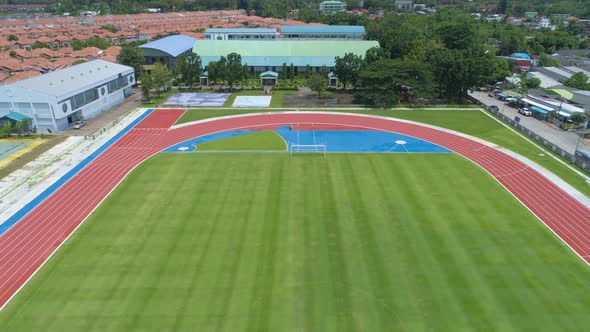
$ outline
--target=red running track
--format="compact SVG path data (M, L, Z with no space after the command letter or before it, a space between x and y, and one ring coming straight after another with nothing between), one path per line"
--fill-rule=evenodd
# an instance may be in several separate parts
M245 115L206 121L171 129L172 124L183 114L185 110L156 110L16 224L0 238L0 309L4 306L42 265L132 169L152 155L168 147L198 136L229 130L252 128L272 128L286 125L327 127L334 126L345 126L394 132L426 140L452 150L481 166L503 185L585 261L590 264L590 209L572 197L527 165L499 151L478 142L450 133L414 124L370 116L346 114L301 112Z

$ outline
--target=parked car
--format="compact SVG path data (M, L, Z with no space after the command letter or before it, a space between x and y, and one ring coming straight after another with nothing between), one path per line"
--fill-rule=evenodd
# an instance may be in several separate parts
M72 126L73 129L79 129L85 126L86 124L86 120L78 120L80 121L75 121Z
M531 116L532 114L532 112L527 108L518 108L518 113L519 113L525 116Z
M498 112L499 110L498 106L494 105L492 105L488 107L489 112L490 111L493 111Z

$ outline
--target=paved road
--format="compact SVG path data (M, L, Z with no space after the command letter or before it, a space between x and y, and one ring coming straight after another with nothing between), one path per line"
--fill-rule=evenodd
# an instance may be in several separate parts
M513 119L517 116L521 117L520 124L525 127L543 137L547 140L558 146L569 153L574 153L579 136L575 133L562 130L552 124L530 117L526 117L518 113L516 109L493 97L489 97L486 92L473 92L470 95L480 101L487 105L496 105L503 114ZM578 149L590 150L590 146L585 147L582 143Z

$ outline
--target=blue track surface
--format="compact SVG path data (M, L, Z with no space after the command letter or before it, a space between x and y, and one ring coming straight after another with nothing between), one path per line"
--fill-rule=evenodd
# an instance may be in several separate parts
M287 142L290 149L292 144L310 145L325 144L327 152L360 152L383 153L451 153L451 151L435 144L419 139L395 133L363 130L292 130L288 127L281 127L277 131Z
M175 145L164 150L163 152L192 152L196 150L195 145L206 142L218 140L226 138L248 134L255 132L254 130L237 130L233 131L228 131L217 133L207 135L196 138L191 139Z
M77 165L49 187L0 225L0 235L4 234L9 229L39 204L52 194L73 177L82 169L90 163L119 139L151 113L153 109L148 110L125 128Z

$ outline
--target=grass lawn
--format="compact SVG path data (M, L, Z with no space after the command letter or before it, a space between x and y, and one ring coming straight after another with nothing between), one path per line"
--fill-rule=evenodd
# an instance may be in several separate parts
M67 243L0 314L0 331L340 331L512 330L551 331L577 330L590 324L589 268L484 171L458 156L445 154L342 154L290 157L286 154L170 154L160 154L140 165L105 201Z
M208 150L266 150L270 151L283 150L287 150L286 142L276 133L272 131L259 131L254 133L217 140L196 145L199 151Z
M500 124L478 110L439 110L435 111L427 110L365 110L361 111L347 110L343 112L370 114L410 120L438 126L462 132L491 142L507 148L532 160L549 170L586 195L590 197L590 185L582 178L549 156L540 156L540 151L537 144L530 144ZM260 112L262 110L246 109L238 110L188 110L177 123L182 123L220 116Z

